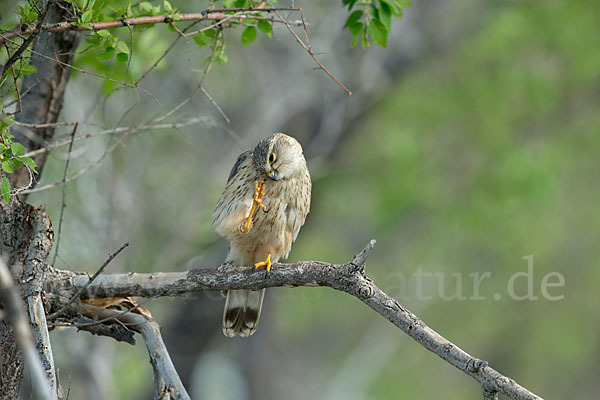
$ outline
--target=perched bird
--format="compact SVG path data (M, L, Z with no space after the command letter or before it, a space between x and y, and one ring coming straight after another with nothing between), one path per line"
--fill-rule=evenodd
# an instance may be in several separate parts
M255 148L240 154L231 171L225 188L213 214L213 224L217 232L229 240L230 248L226 261L238 266L266 267L267 273L271 269L271 264L288 255L301 227L304 223L310 207L311 181L301 146L295 139L282 133L277 133L259 141ZM250 336L255 332L260 316L265 289L256 291L250 290L228 290L222 322L223 333L227 336Z

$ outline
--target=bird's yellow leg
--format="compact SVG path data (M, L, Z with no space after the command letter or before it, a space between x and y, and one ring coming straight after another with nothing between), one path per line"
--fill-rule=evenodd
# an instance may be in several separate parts
M266 266L266 271L269 272L270 272L271 266L271 253L268 253L267 257L265 261L259 262L255 264L255 269L265 266Z
M266 212L267 211L266 207L262 202L266 185L265 184L262 177L258 179L260 180L254 182L254 190L253 203L248 217L246 223L241 231L245 233L249 231L252 225L252 219L257 206L262 209Z

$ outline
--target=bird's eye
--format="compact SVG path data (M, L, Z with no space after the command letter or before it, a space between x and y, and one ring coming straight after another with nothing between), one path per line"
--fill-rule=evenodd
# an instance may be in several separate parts
M277 157L275 153L271 153L269 156L268 160L270 164L272 164L276 161Z

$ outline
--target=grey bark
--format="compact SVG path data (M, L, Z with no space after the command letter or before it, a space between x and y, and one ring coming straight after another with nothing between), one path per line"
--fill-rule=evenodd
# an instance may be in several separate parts
M46 266L46 258L51 246L52 238L52 233L48 217L43 207L35 208L14 200L10 206L0 206L0 254L6 262L14 281L20 284L19 291L25 296L21 300L24 304L27 298L34 295L39 296L41 292L41 283ZM0 398L12 399L17 398L19 388L23 375L23 359L13 330L6 319L1 319L0 324L0 345L1 353L0 376ZM45 333L37 332L34 336L36 347L40 354L46 352L41 337ZM53 366L48 362L42 367L47 371L53 370ZM31 283L31 288L25 291L25 286Z

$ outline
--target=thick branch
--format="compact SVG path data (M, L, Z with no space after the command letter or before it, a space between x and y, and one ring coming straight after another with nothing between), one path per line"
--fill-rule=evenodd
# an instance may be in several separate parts
M359 299L399 328L423 346L454 366L477 380L488 393L499 392L513 399L526 400L537 400L542 399L521 386L514 381L488 366L486 362L473 357L434 331L416 316L378 288L371 280L364 275L364 262L374 244L372 240L367 247L350 262L346 264L334 264L312 261L306 261L289 264L275 264L266 279L263 271L255 272L253 268L240 268L225 264L215 269L199 269L183 272L140 274L135 273L106 275L99 276L82 294L82 298L122 297L135 296L143 297L166 296L177 296L192 292L206 290L247 289L258 289L279 286L327 286L347 293ZM49 282L45 290L57 293L68 298L83 287L89 280L86 274L55 270L58 279Z

